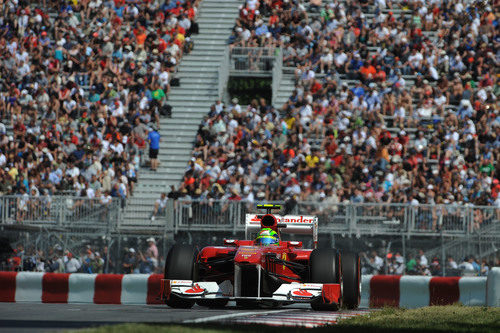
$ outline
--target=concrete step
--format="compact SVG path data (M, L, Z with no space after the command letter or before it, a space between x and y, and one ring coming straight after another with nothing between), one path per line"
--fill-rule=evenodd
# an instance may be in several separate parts
M207 75L215 77L218 73L221 62L219 61L194 61L185 61L180 65L179 69L187 73L189 72L193 73L197 73L199 75L202 73L207 73Z
M189 82L181 81L181 83L182 87L186 89L190 89L198 91L204 90L212 92L212 91L216 91L217 93L218 87L214 87L214 85L209 83L209 82L202 80L201 81L191 82L187 81ZM177 92L178 90L174 91Z
M207 113L202 111L201 112L193 111L188 111L190 112L180 113L175 115L175 118L174 117L174 116L171 118L175 119L189 119L193 121L201 120Z
M191 101L188 103L181 101L171 100L173 101L169 101L169 103L172 107L187 108L203 108L207 110L208 113L208 109L213 102L214 101Z
M199 125L198 123L194 124L193 123L192 121L187 121L189 120L181 119L186 122L182 124L176 123L178 124L174 124L168 123L166 125L162 125L162 130L164 129L168 130L177 131L193 131L194 134L198 129Z
M132 198L129 202L122 225L129 226L141 226L161 231L162 225L158 220L153 223L148 219L155 201L159 197L161 192L168 192L171 185L179 185L192 154L193 143L202 118L209 112L210 106L218 97L218 72L227 44L227 40L234 25L234 21L238 14L238 5L243 4L243 0L204 0L200 6L197 21L200 27L200 34L193 36L194 46L193 51L181 60L175 76L180 79L180 87L173 87L169 95L168 102L173 108L172 118L161 117L160 122L160 129L162 140L159 153L160 165L156 173L145 168L141 168L139 179Z
M201 92L201 91L197 94L194 93L196 92L190 93L186 92L186 93L182 95L178 95L170 96L168 99L172 101L177 100L183 101L182 100L190 101L188 100L196 100L203 99L212 101L216 99L217 95L212 92Z
M177 142L170 141L166 142L166 148L170 150L171 149L192 149L192 145L193 146L191 142L182 142L184 141L178 142Z
M193 72L183 72L176 75L179 79L180 81L180 85L183 86L183 84L190 83L206 83L210 85L213 85L215 79L215 83L218 79L218 75L216 73L212 73L214 74L209 76L197 75L195 77ZM174 93L178 90L172 90L171 93Z

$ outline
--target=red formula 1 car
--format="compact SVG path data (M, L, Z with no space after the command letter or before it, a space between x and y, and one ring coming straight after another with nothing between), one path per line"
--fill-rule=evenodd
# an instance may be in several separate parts
M275 245L256 245L257 241L225 239L224 246L208 246L199 251L195 246L176 244L171 248L166 258L164 278L161 283L161 298L170 306L176 308L189 308L196 304L211 307L223 307L231 300L235 300L238 306L252 307L264 304L270 306L295 303L310 303L314 310L336 310L342 305L352 309L358 307L361 293L360 261L357 254L349 253L341 253L335 249L317 249L318 229L317 217L311 216L282 216L270 214L271 209L280 209L279 205L259 205L258 209L267 209L266 215L246 214L246 239L252 233L271 229L273 233L312 234L315 249L303 249L300 241L278 241Z

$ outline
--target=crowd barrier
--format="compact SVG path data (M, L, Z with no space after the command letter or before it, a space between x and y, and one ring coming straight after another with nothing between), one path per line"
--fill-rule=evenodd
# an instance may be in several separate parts
M486 306L495 306L500 307L500 267L493 267L490 271L488 275L486 290Z
M0 302L79 303L112 304L161 304L158 299L160 291L160 283L161 275L157 274L150 275L86 274L44 273L22 272L0 272ZM372 275L362 276L362 289L361 306L377 308L388 306L414 308L432 305L445 305L459 302L464 305L475 306L500 306L500 268L494 268L487 277L442 277Z
M146 275L134 274L130 275L108 274L79 274L18 272L0 272L0 302L31 302L54 303L84 303L107 304L162 304L157 298L160 292L160 280L163 276L158 274Z
M361 306L366 307L380 308L386 306L392 306L408 308L415 308L433 305L445 305L459 303L470 306L479 306L486 305L487 281L487 277L438 277L416 276L371 275L362 277L362 291ZM500 283L497 278L496 284Z

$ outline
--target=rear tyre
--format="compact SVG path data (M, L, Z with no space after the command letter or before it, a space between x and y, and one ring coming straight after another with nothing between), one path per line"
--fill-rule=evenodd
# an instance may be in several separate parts
M198 300L196 301L197 305L212 308L222 308L226 306L229 300L225 299L224 299L204 300L206 299L202 300Z
M196 281L198 275L196 262L198 254L198 250L194 247L190 245L180 244L174 244L168 253L165 264L164 278L171 280L191 280ZM169 299L165 301L168 306L175 308L190 308L194 305L195 301L181 298L175 295L171 294Z
M337 250L333 249L316 249L311 252L309 264L310 266L310 283L341 283L341 275L340 256ZM337 311L340 304L325 304L322 299L312 302L311 305L312 309L322 311Z
M343 304L349 309L354 309L358 308L360 302L361 294L361 282L360 259L358 254L352 253L343 253L341 259L342 266L343 296Z

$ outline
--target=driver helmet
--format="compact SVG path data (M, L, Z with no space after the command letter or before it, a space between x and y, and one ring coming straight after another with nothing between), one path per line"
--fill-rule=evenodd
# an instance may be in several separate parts
M270 228L263 228L256 237L255 242L256 245L279 245L279 237L278 233Z

